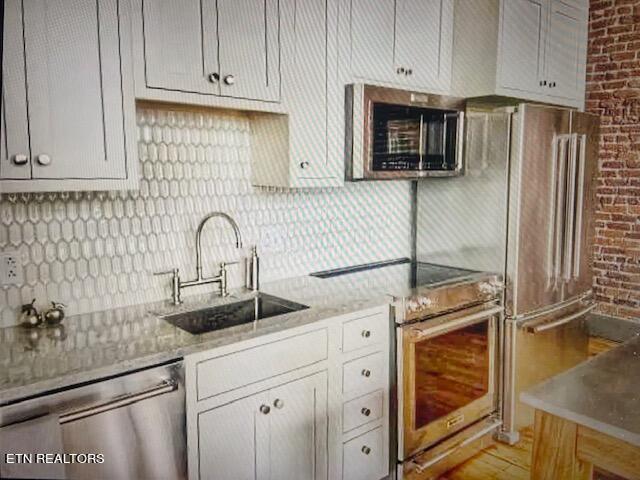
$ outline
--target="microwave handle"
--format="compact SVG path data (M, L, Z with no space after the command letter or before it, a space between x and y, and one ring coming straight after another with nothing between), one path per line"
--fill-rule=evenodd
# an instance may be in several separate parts
M454 116L457 120L456 139L455 152L456 160L456 164L455 171L458 173L462 173L464 166L464 154L465 116L464 112L458 112L454 114L448 114ZM446 122L445 124L445 141L446 139ZM446 149L446 142L445 144L444 144Z

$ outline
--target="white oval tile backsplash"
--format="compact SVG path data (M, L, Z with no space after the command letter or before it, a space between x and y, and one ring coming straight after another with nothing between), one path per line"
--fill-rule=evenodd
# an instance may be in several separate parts
M253 187L250 180L251 133L249 117L210 111L200 112L138 109L138 147L141 177L139 191L13 195L0 196L0 251L20 251L25 275L25 285L0 287L0 326L15 325L18 307L36 297L40 306L51 299L68 304L69 314L86 313L165 299L170 296L168 278L152 276L152 272L178 266L185 280L195 275L195 229L200 219L210 211L220 210L231 214L239 224L246 247L257 243L261 256L262 282L345 265L410 255L410 182L347 183L344 188L304 190L265 189ZM225 224L215 222L205 228L203 244L205 274L213 274L219 262L237 260L245 253L235 250L232 230ZM230 287L242 285L244 271L236 266L230 266ZM208 287L187 294L210 291Z

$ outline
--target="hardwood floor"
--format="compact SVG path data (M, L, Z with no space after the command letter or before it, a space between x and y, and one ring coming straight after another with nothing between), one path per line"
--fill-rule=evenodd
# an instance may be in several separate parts
M463 464L448 472L440 479L445 480L526 480L530 479L531 457L533 442L533 431L531 427L521 431L521 440L517 445L511 446L499 443L495 444L476 455ZM608 350L618 345L618 343L598 337L591 337L589 343L589 356L592 357ZM608 476L609 479L615 478Z
M528 428L521 432L521 439L519 443L513 446L497 443L473 457L463 464L444 475L442 480L529 480L533 434L532 429Z

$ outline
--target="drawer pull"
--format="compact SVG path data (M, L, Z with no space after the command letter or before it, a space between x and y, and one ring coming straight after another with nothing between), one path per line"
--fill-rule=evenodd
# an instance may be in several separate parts
M371 453L371 449L368 446L364 445L361 450L365 455L369 455Z
M371 335L371 331L369 330L363 330L361 334L363 338L369 338Z
M362 415L366 416L364 417L369 417L371 413L371 410L369 408L365 407L364 406L361 410Z
M368 377L367 378L371 376L371 371L367 369L363 369L361 373L364 377Z
M265 415L270 413L270 407L267 405L263 405L265 404L261 405L259 409L261 413L265 414Z
M279 408L277 409L282 409L284 406L284 401L281 399L276 399L274 402L274 407Z

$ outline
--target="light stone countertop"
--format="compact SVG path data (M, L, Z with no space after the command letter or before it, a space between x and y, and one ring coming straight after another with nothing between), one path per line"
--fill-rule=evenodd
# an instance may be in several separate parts
M235 301L252 296L250 292L240 290L231 292L231 296L223 299L214 295L185 297L185 304L175 308L168 302L159 302L70 317L64 320L64 339L53 338L53 330L44 328L30 329L15 327L0 329L0 405L53 390L171 361L196 352L206 350L300 326L336 316L391 303L390 291L400 295L412 293L406 264L326 279L306 276L268 283L261 288L262 292L307 305L309 309L264 319L254 324L245 324L199 335L192 335L162 320L157 316Z
M620 346L608 351L542 383L530 390L521 394L521 401L535 408L637 446L640 447L640 336L635 336Z

